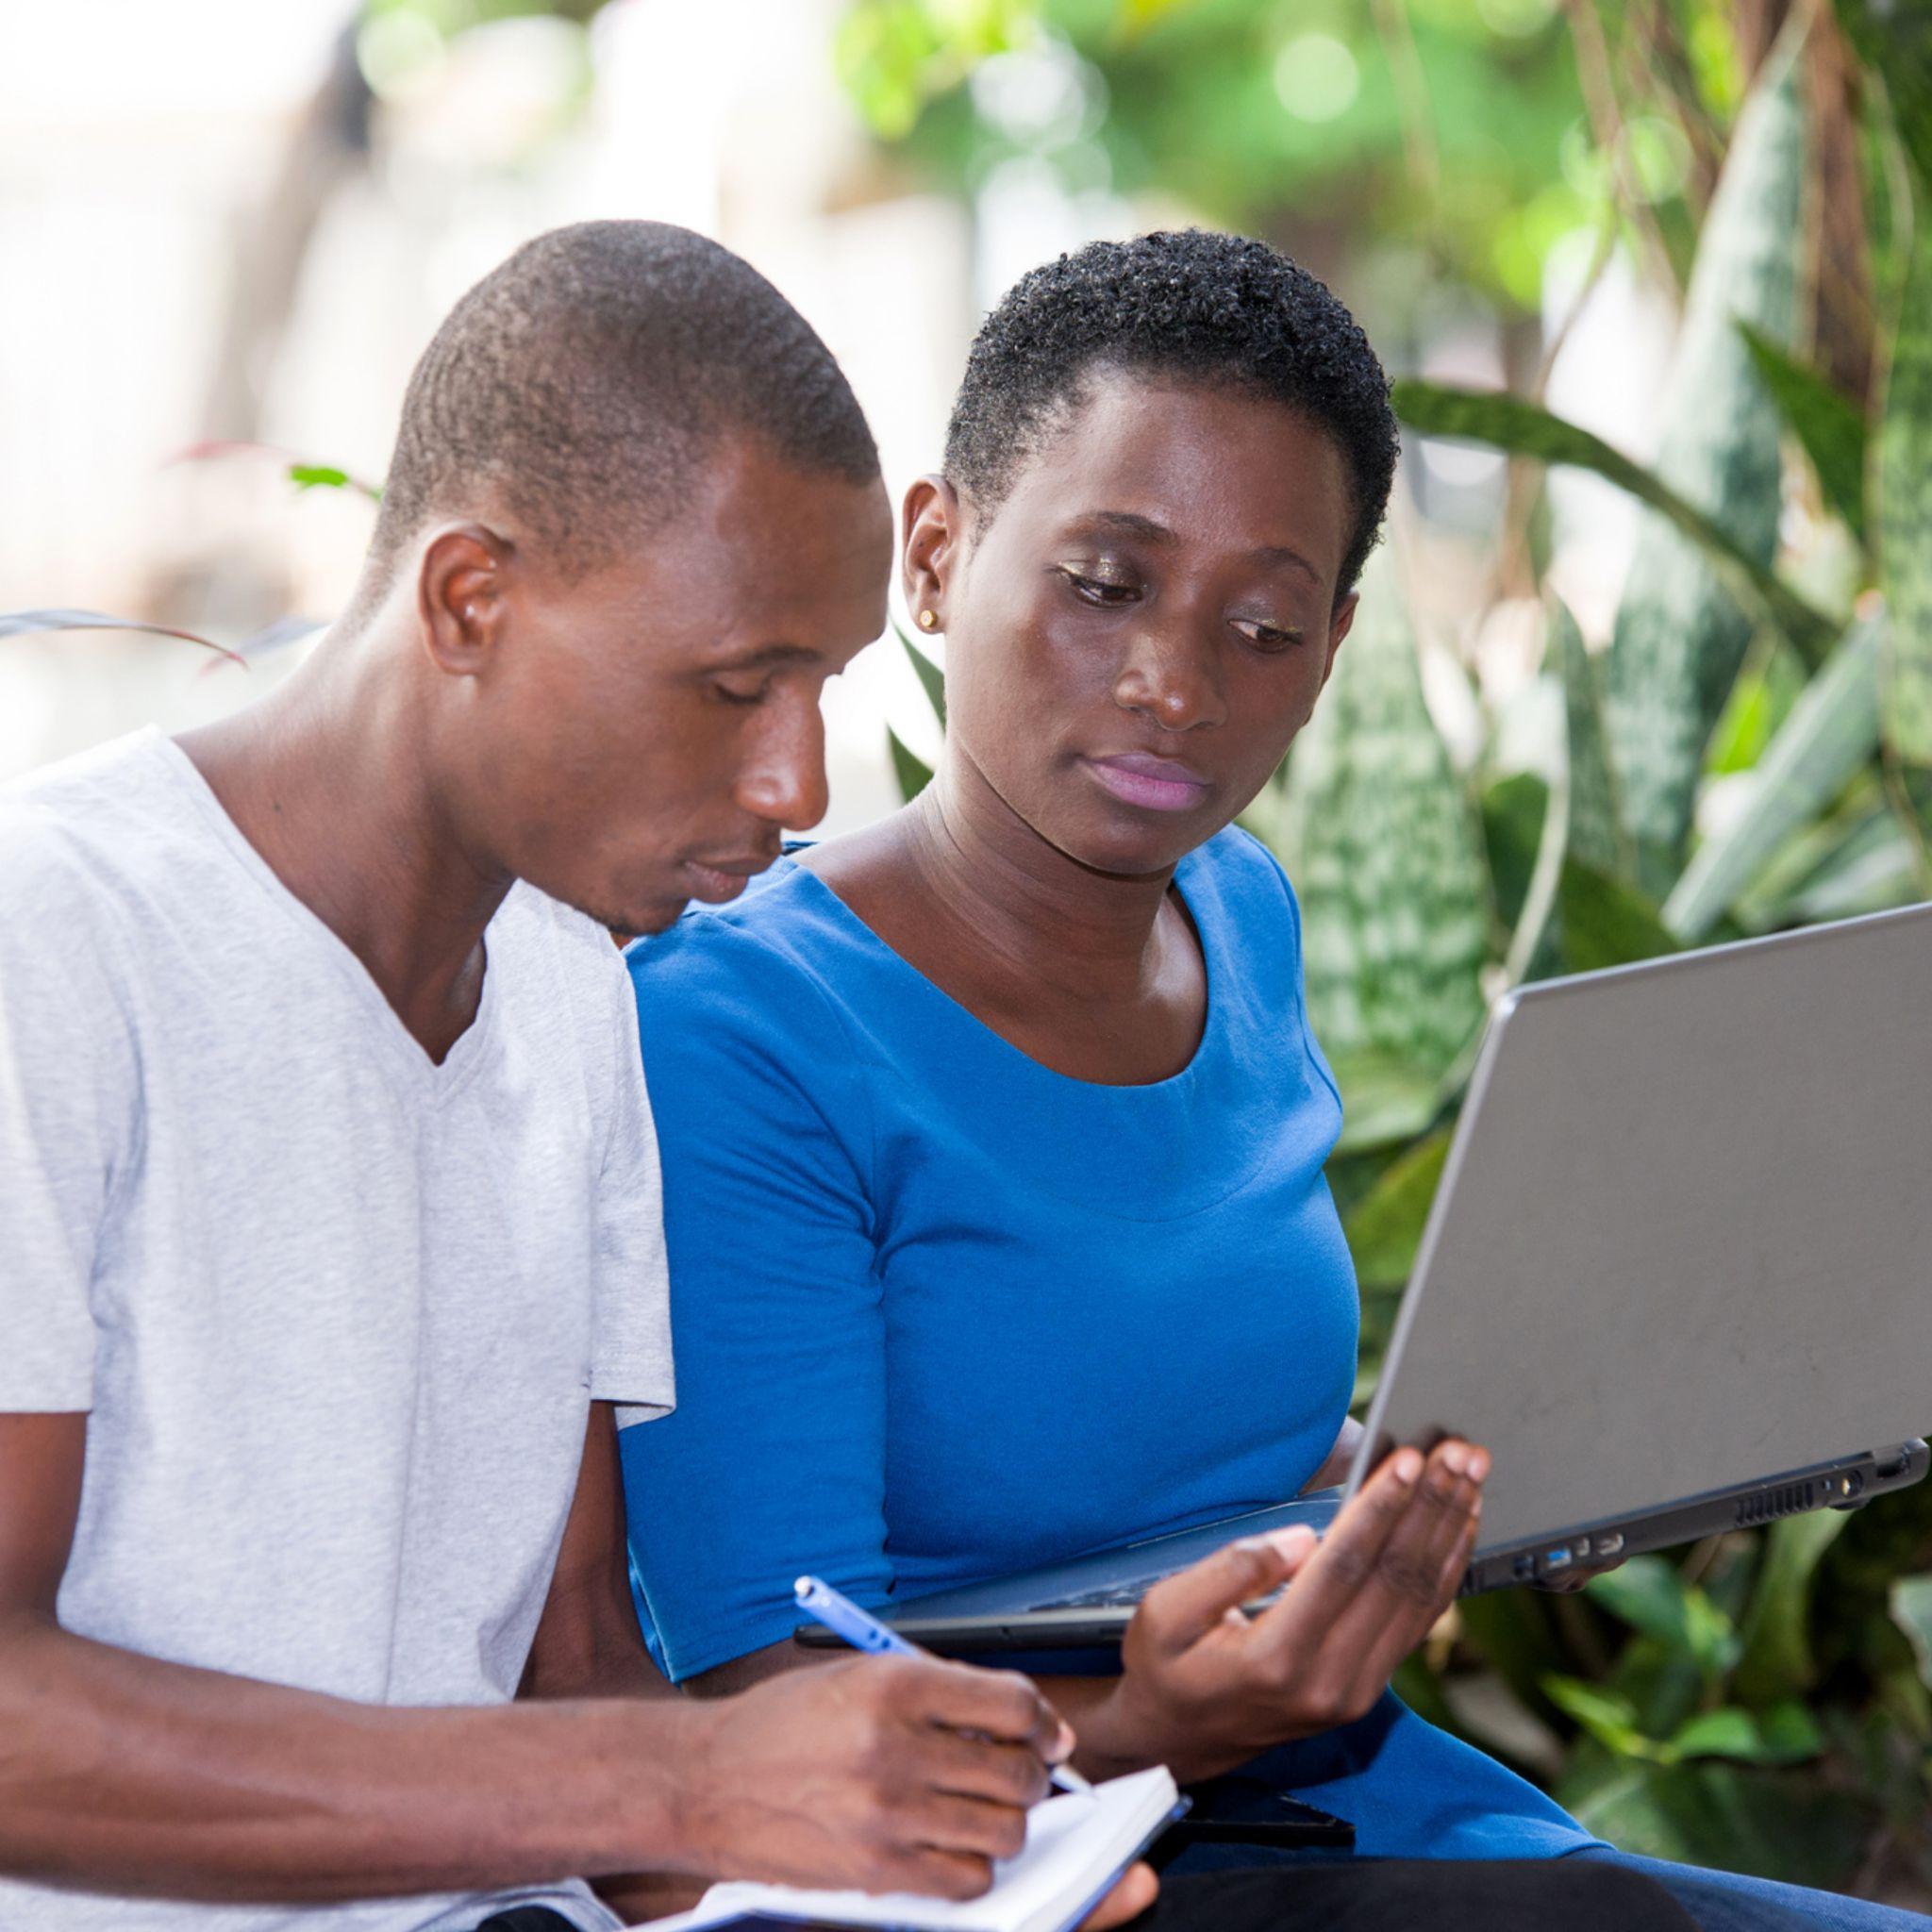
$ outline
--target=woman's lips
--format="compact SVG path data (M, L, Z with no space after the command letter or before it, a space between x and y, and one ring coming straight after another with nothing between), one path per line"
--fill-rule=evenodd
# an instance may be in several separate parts
M1115 796L1130 804L1158 810L1184 810L1198 805L1209 792L1209 782L1180 761L1143 754L1128 754L1110 757L1087 758L1083 761L1101 785Z

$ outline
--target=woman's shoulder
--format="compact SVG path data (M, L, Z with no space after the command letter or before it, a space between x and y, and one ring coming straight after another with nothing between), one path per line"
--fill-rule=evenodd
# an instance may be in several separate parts
M1231 824L1192 852L1178 870L1177 882L1196 919L1214 916L1245 934L1259 926L1285 924L1298 935L1300 921L1299 905L1285 869L1265 844L1242 826Z
M624 954L643 1027L661 1037L718 1036L760 1040L775 1050L788 1040L795 1046L833 1047L842 1028L839 1017L852 983L866 968L866 952L839 904L810 874L787 857L750 882L741 896L723 907L691 907L666 931L633 941Z

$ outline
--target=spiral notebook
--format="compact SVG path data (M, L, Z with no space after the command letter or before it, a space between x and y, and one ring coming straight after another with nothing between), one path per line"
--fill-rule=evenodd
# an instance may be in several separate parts
M1186 1807L1168 1771L1158 1767L1080 1791L1046 1799L1030 1812L1025 1848L1015 1857L996 1865L993 1887L976 1900L955 1902L912 1895L800 1890L735 1881L713 1886L691 1912L650 1923L649 1932L744 1932L765 1927L894 1928L894 1932L1071 1932L1101 1900L1133 1861Z

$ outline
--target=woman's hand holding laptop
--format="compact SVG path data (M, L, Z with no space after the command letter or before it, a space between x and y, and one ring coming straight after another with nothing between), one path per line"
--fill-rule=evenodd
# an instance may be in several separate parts
M1488 1452L1452 1438L1427 1454L1401 1447L1387 1458L1320 1540L1303 1526L1236 1542L1151 1590L1124 1636L1122 1676L1077 1716L1083 1764L1097 1775L1165 1762L1182 1784L1220 1774L1281 1743L1316 1734L1364 1715L1454 1598L1476 1540ZM1274 1600L1253 1614L1242 1607L1277 1591Z

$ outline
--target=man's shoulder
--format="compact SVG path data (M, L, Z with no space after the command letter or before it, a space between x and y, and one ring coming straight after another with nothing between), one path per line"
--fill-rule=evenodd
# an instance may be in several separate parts
M188 857L194 841L159 733L142 732L51 764L0 788L0 900L8 909L2 926L15 945L42 952L57 949L63 935L97 941L133 891L165 890L161 877Z

